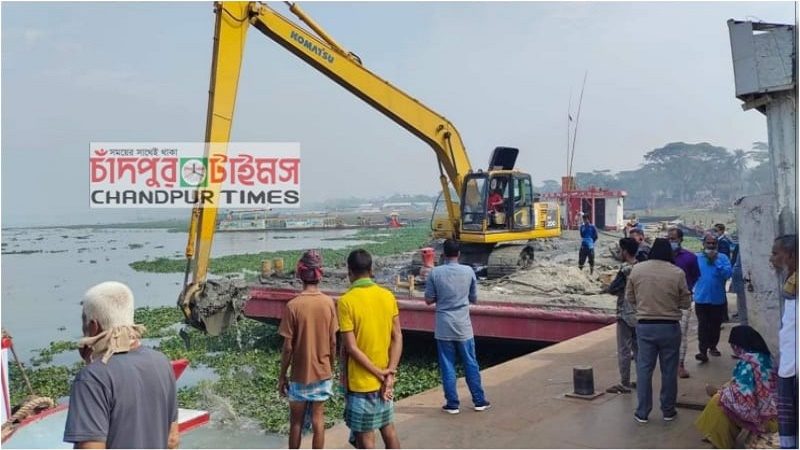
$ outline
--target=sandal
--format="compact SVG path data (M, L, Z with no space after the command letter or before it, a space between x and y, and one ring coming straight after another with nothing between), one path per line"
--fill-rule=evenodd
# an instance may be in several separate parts
M620 384L617 384L606 389L606 392L615 394L630 393L631 391L632 390Z

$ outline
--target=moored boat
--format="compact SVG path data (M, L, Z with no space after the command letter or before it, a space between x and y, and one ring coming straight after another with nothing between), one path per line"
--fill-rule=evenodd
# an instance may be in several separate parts
M62 441L68 412L68 403L57 404L47 397L39 397L28 399L22 406L12 413L10 401L8 362L8 354L13 345L11 337L3 336L2 341L2 362L0 366L0 379L2 383L2 412L0 416L3 423L2 448L73 448L72 444ZM182 434L209 423L211 414L207 411L179 408L178 413L179 432ZM190 363L187 359L173 360L172 365L176 380L181 376Z

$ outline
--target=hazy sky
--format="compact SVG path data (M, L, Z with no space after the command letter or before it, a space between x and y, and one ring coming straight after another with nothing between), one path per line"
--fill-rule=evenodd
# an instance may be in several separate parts
M518 166L531 173L536 183L565 174L566 112L571 93L575 104L585 69L589 71L580 124L575 171L632 169L640 165L642 154L672 141L709 142L729 148L749 148L753 141L766 139L766 121L760 113L742 111L735 96L727 23L728 18L794 23L794 5L790 2L680 3L304 3L304 8L342 44L359 55L365 66L449 118L459 128L475 168L486 166L489 152L498 144L522 148ZM151 211L128 210L111 214L88 209L88 147L90 141L197 141L203 139L213 28L212 4L206 3L2 3L2 225L95 222L108 217L129 219L151 215ZM303 150L302 195L306 202L336 197L384 195L398 192L434 194L438 188L438 173L432 151L427 146L252 28L249 33L232 141L300 141ZM271 4L288 15L284 4Z

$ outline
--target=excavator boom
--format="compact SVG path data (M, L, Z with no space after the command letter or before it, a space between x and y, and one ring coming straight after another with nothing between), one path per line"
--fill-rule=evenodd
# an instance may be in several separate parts
M389 118L428 144L434 151L441 169L456 192L461 192L464 177L471 169L470 161L459 133L451 122L409 95L364 67L358 57L348 52L328 35L321 27L308 17L296 3L290 3L290 10L318 34L321 39L308 32L263 3L253 3L252 24L268 37ZM448 197L447 202L448 214L452 220L458 220L459 213L457 203L449 198L449 189L443 186Z
M230 137L239 79L250 15L250 3L231 2L224 5L215 4L216 15L205 140L206 144L205 157L215 154L225 155ZM218 297L210 292L211 288L206 281L218 210L215 206L197 204L193 209L190 219L188 242L185 252L187 262L183 289L177 302L190 325L204 330L213 335L219 334L227 324L227 317L234 316L238 313L235 302L228 301L225 292L230 292L227 286L220 290L222 298L210 305L209 299ZM206 188L218 196L221 187L220 183L209 182ZM188 279L191 273L191 284Z

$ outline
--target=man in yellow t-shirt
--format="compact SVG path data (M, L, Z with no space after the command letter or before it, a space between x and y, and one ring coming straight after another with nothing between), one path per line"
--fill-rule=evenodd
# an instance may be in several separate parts
M399 448L399 441L394 425L393 390L396 372L402 351L402 336L396 299L390 291L376 284L372 279L372 257L366 250L355 250L348 255L347 264L351 288L340 297L337 305L340 331L347 362L343 368L346 391L345 421L355 436L357 448L375 448L375 430L380 430L386 448Z

